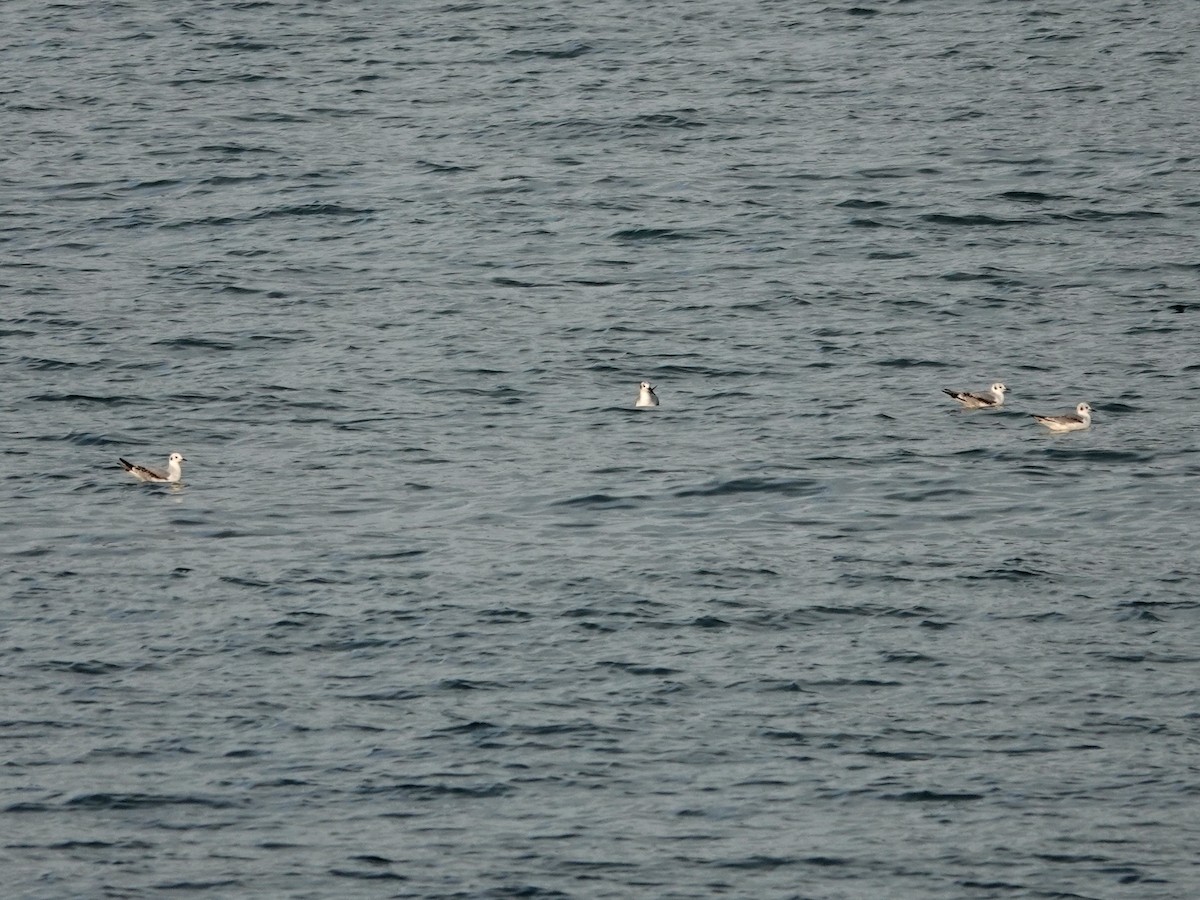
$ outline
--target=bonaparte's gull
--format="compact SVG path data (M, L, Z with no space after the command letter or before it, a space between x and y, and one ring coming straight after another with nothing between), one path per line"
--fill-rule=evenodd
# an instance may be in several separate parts
M643 381L640 385L640 392L634 408L654 407L659 405L659 400L655 393L655 387L647 381Z
M998 382L991 385L988 393L977 393L944 389L943 392L961 403L965 409L997 408L1003 405L1005 392L1009 389L1002 383Z
M187 460L178 452L174 452L169 455L167 471L132 463L122 458L119 458L120 463L129 474L141 481L148 482L158 482L177 483L181 480L182 474L181 463Z
M1076 406L1075 412L1063 415L1053 416L1032 415L1037 422L1054 432L1067 432L1086 429L1090 427L1092 408L1086 403L1081 403Z

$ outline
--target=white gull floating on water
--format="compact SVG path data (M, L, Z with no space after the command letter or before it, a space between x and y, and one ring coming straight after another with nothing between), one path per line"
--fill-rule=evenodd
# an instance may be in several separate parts
M655 393L655 387L647 381L643 381L640 385L640 392L634 408L654 407L659 405L659 400Z
M1079 403L1073 413L1055 416L1032 415L1037 422L1054 432L1067 432L1086 429L1090 427L1092 410L1088 403Z
M944 389L943 392L959 402L967 409L992 408L997 408L1003 405L1005 392L1009 389L1002 383L998 382L991 385L988 393L977 393Z
M172 483L178 483L182 477L181 463L187 460L178 452L172 452L168 459L168 467L166 471L129 462L122 458L118 458L124 470L140 481L147 482Z

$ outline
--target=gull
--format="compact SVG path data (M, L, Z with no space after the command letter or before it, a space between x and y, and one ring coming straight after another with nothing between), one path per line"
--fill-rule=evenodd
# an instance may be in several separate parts
M1054 432L1067 432L1086 429L1090 427L1092 408L1085 402L1077 405L1074 413L1052 416L1032 415L1037 422Z
M178 452L172 452L168 459L168 467L166 472L161 470L129 462L122 458L118 458L124 470L140 481L146 482L173 483L179 483L182 476L181 463L187 460Z
M1002 383L998 382L991 385L988 393L976 393L943 389L943 392L961 403L965 409L997 408L1003 405L1005 392L1009 389Z
M654 407L659 405L659 400L655 393L655 387L647 381L643 381L640 385L640 392L634 408Z

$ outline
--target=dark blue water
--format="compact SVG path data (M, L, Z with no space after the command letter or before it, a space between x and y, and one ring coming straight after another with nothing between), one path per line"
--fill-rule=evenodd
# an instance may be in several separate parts
M1200 599L1196 329L1200 314L1200 87L1194 5L1181 2L569 3L9 3L0 6L0 386L0 687L0 866L8 897L1183 898L1200 895ZM139 485L119 469L118 455L159 466L174 449L188 457L183 486ZM940 392L999 381L1011 388L1003 410L963 413ZM1090 431L1049 436L1028 415L1094 406ZM632 409L641 379L658 384L659 409Z

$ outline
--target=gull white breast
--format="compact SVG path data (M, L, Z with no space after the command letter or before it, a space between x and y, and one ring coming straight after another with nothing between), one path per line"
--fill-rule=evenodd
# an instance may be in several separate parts
M634 408L655 407L659 405L659 400L655 392L655 387L647 381L643 381L640 385L639 395Z
M140 481L162 483L177 483L181 481L182 475L181 463L187 460L178 452L174 452L169 455L166 471L151 467L133 463L119 457L119 460L125 471Z
M991 385L987 392L972 392L943 389L943 392L959 402L965 409L997 408L1003 405L1007 388L1002 382L996 382Z
M1091 407L1086 403L1079 403L1075 409L1075 413L1053 416L1033 415L1034 419L1040 424L1046 427L1053 432L1068 432L1087 429L1091 423Z

